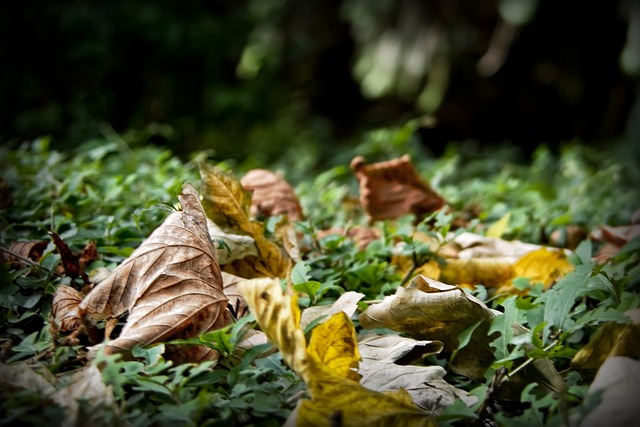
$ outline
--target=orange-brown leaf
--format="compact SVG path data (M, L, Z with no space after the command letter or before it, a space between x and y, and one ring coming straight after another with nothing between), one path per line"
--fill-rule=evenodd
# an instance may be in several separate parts
M387 161L366 165L364 157L358 156L352 160L350 166L359 182L361 204L372 221L396 218L411 213L419 217L442 208L446 203L444 199L430 187L428 183L422 180L413 167L407 154L405 156Z
M281 177L270 171L263 169L255 169L250 171L242 177L240 181L244 189L248 190L253 192L250 211L253 217L286 215L293 220L300 220L303 218L302 209L298 199L289 183Z

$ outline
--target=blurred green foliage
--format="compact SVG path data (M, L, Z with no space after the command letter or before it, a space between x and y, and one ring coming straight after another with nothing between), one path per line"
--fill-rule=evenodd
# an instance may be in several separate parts
M51 134L53 147L66 149L92 138L131 131L148 143L166 146L185 158L192 151L207 149L218 159L233 159L255 165L282 163L302 170L318 166L320 170L343 148L354 148L361 132L404 122L413 117L431 114L431 124L420 128L421 142L439 151L451 140L477 139L483 142L525 144L554 143L580 137L587 143L620 137L632 123L640 108L632 109L638 69L636 3L600 1L584 10L586 19L575 20L575 10L583 5L576 0L558 3L547 0L490 0L478 2L417 1L413 0L370 2L362 0L262 0L169 2L165 1L31 1L7 0L0 3L0 57L3 64L0 81L0 142L13 144Z

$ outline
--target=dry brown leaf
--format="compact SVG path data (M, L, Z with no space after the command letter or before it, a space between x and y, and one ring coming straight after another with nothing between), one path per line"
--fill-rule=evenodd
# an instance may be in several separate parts
M200 164L200 173L204 184L203 205L207 216L226 233L249 236L255 240L258 256L251 255L234 261L224 266L224 271L245 278L270 277L287 277L291 267L291 260L282 248L265 237L263 224L249 219L250 194L243 188L238 180L216 168L204 162Z
M59 425L63 427L72 427L90 425L96 427L106 426L110 425L104 418L101 411L92 411L87 409L103 409L106 405L111 406L115 404L112 389L103 382L101 373L95 365L91 365L70 375L66 375L60 381L51 375L51 382L37 372L24 362L10 365L0 364L0 390L13 390L17 391L26 390L36 392L43 398L54 402L64 410L64 416ZM84 407L81 412L80 400L84 401Z
M602 264L608 261L615 256L624 245L631 241L640 237L640 224L633 224L631 225L615 227L604 225L590 235L595 239L606 243L605 244L594 257L597 263Z
M382 162L366 165L364 157L358 156L351 161L350 166L359 182L361 204L372 221L396 218L411 213L419 217L437 210L445 206L446 201L438 194L417 174L410 161L409 156L406 155L402 157Z
M96 285L80 304L80 318L116 318L129 311L127 321L119 337L105 344L107 353L127 351L136 345L144 345L175 339L196 337L209 330L223 327L230 319L226 311L227 299L222 290L222 278L206 227L206 218L197 193L188 183L179 197L183 211L174 212L105 280ZM193 357L199 358L205 349L200 352L194 350Z
M222 271L223 289L224 293L228 299L228 304L234 312L236 319L248 314L248 306L238 289L238 284L247 279L245 279Z
M18 268L25 263L21 258L32 261L36 263L39 262L42 255L46 249L48 243L44 241L27 241L25 242L14 242L9 246L8 251L2 250L2 259L3 261L12 263L12 267Z
M320 239L330 235L341 235L353 240L360 250L364 250L371 242L380 238L380 232L378 229L361 226L353 226L355 227L345 228L336 227L324 230L319 230L317 233L317 238Z
M270 171L263 169L255 169L246 173L240 180L243 188L253 192L251 200L251 208L250 212L253 217L286 215L292 220L299 220L303 219L302 209L298 199L289 183L278 175Z
M74 331L79 327L79 306L83 298L83 295L73 287L66 285L59 285L55 292L52 303L52 313L56 321L60 326L60 331L64 333Z

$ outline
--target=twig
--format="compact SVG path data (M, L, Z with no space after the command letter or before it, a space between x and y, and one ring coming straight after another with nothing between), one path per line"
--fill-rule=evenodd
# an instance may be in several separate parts
M414 249L412 252L412 265L410 269L406 274L399 286L401 287L405 285L410 279L414 272L416 271L419 266L416 252L414 247Z
M518 366L512 371L503 377L498 385L498 387L511 377L523 369L535 360L535 359L530 357L524 362ZM543 351L546 352L548 351L556 345L558 344L558 340L554 340L554 341L544 348Z

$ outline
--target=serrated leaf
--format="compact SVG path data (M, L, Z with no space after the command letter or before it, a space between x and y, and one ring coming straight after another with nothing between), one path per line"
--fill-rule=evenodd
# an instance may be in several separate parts
M577 298L583 293L587 286L593 267L593 263L590 263L578 266L575 270L562 278L550 289L541 297L545 299L544 321L547 325L545 328L545 335L549 333L549 328L554 327L561 331L564 330L565 322L568 318Z
M501 304L504 308L504 312L502 315L494 317L488 332L490 334L498 331L499 335L490 345L497 350L495 350L495 355L496 359L501 360L507 359L510 355L509 346L515 336L513 325L518 322L518 313L519 311L516 306L516 296L512 296L508 298Z

